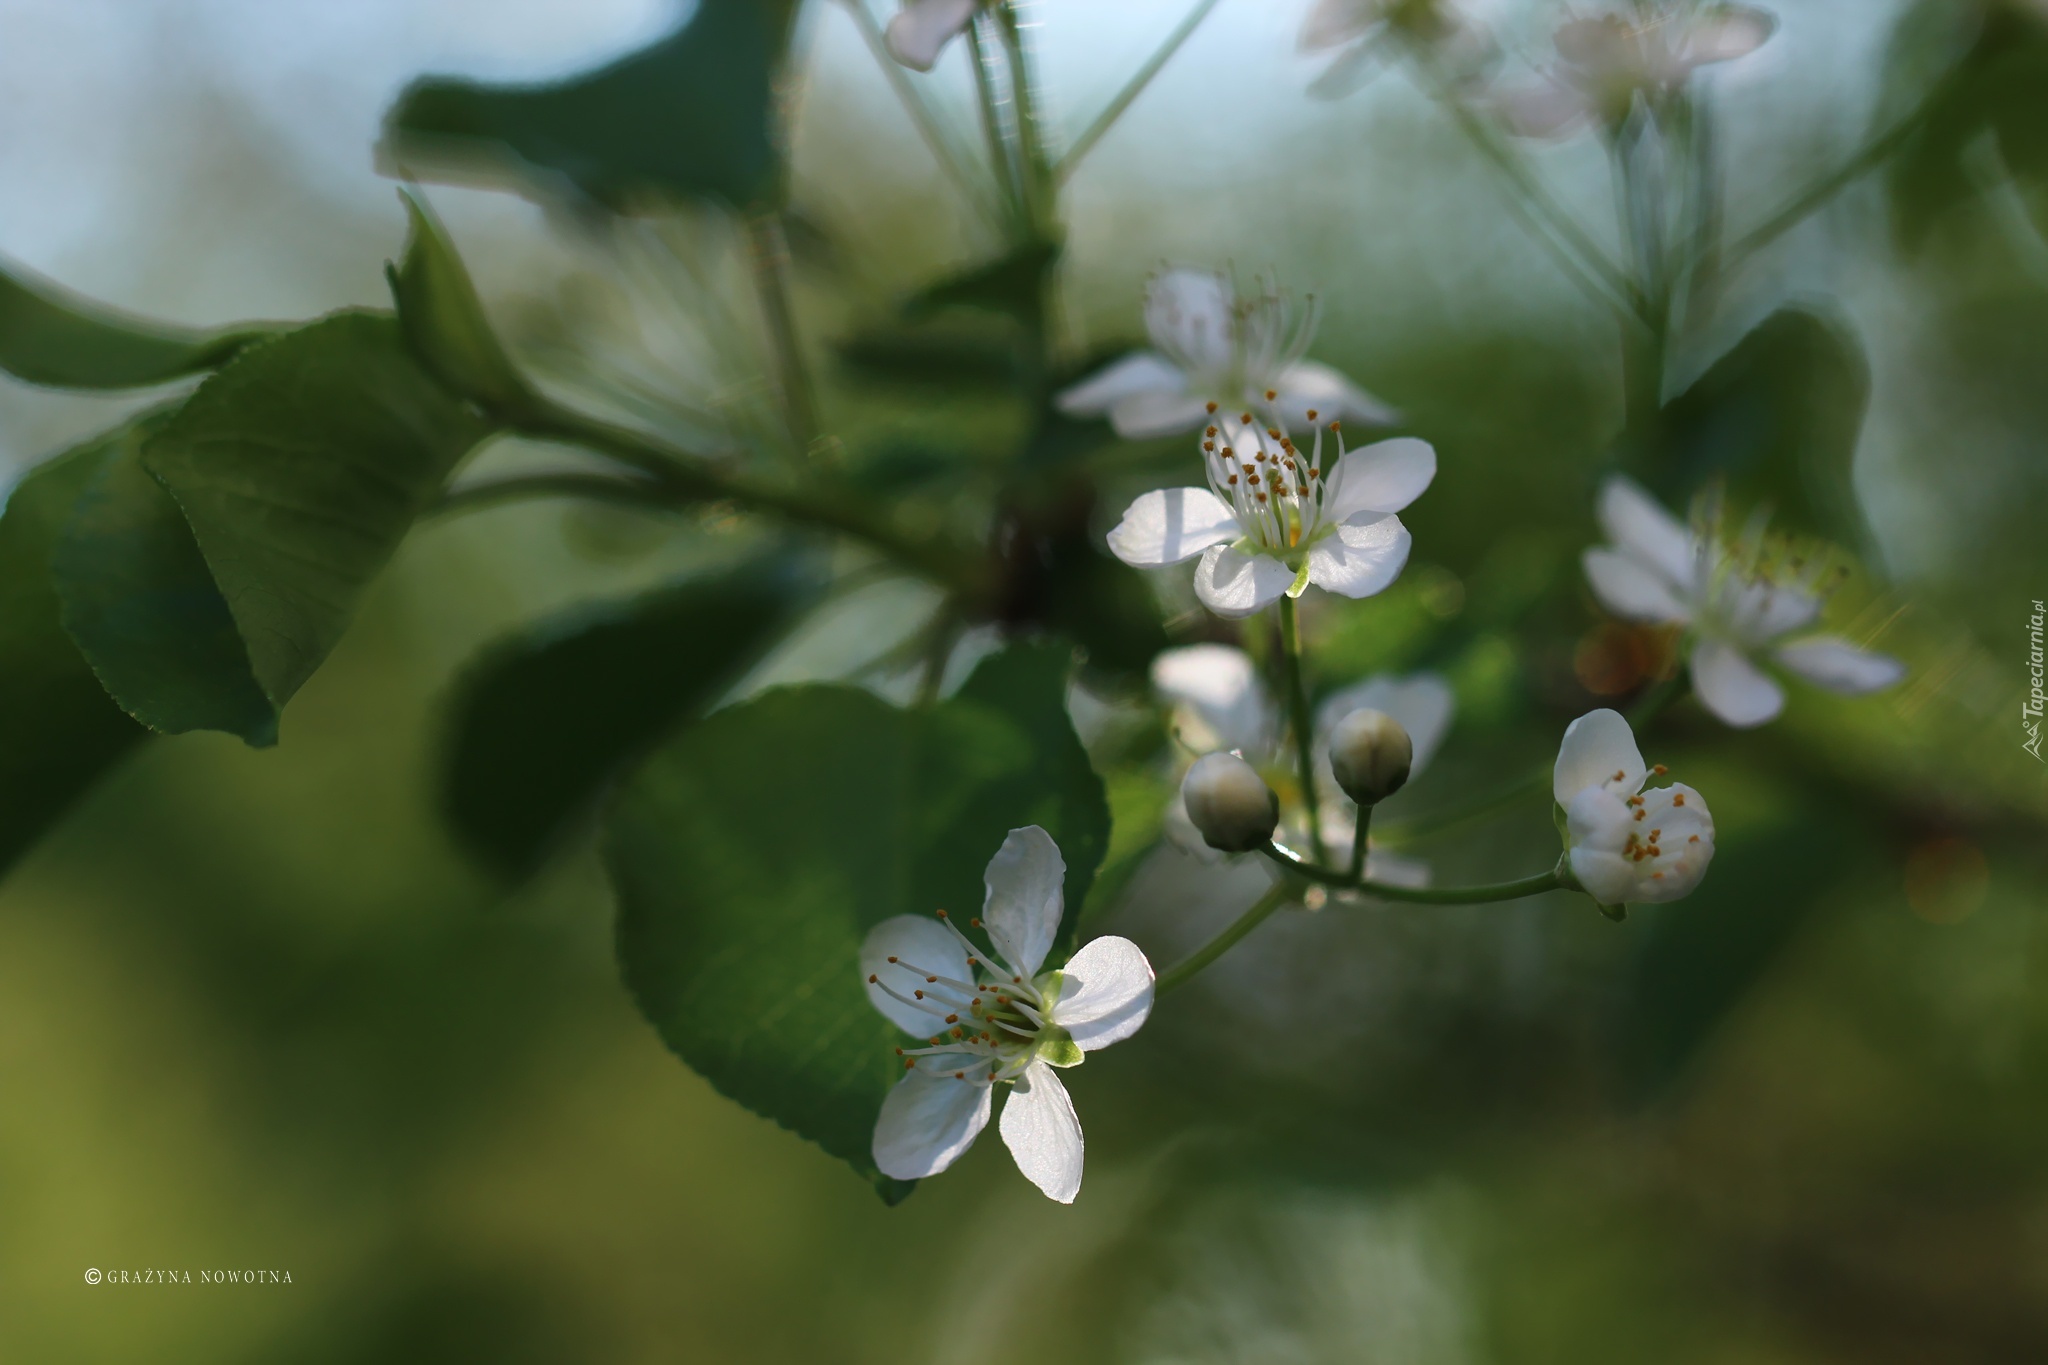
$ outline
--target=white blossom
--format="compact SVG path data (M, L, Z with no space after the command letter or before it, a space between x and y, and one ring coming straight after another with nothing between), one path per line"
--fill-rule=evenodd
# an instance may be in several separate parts
M1762 549L1742 553L1682 524L1635 484L1616 475L1603 485L1598 504L1599 521L1613 544L1586 550L1582 564L1595 595L1616 616L1639 623L1684 625L1692 635L1689 666L1694 691L1708 710L1732 727L1749 728L1773 720L1783 709L1784 692L1756 662L1760 657L1827 690L1851 696L1878 691L1900 682L1906 670L1900 662L1835 636L1802 634L1819 619L1823 602L1817 590L1825 564L1785 554L1782 563Z
M907 0L900 11L891 18L886 30L886 40L890 53L899 63L919 71L931 71L944 47L963 32L972 20L980 0Z
M1303 53L1336 53L1335 57L1308 89L1312 95L1324 98L1339 97L1357 88L1385 56L1397 55L1402 43L1419 46L1454 79L1464 83L1480 76L1496 57L1497 47L1489 33L1444 0L1319 0L1306 17L1298 44Z
M1058 395L1059 410L1071 416L1108 416L1118 434L1128 439L1148 439L1206 426L1212 404L1227 410L1249 408L1292 426L1347 419L1386 426L1398 421L1396 412L1333 369L1302 358L1314 336L1318 314L1313 297L1298 305L1269 280L1254 295L1241 299L1228 276L1206 271L1175 267L1155 276L1148 286L1143 314L1153 349L1135 352Z
M901 915L874 926L860 952L868 998L885 1017L928 1044L897 1049L907 1071L882 1104L871 1151L879 1171L895 1179L916 1179L942 1172L967 1150L991 1117L995 1088L1009 1088L999 1129L1019 1168L1046 1196L1071 1204L1081 1185L1084 1146L1081 1127L1055 1068L1078 1065L1087 1053L1128 1038L1147 1020L1154 996L1154 972L1141 950L1127 939L1101 936L1084 945L1060 970L1040 971L1063 919L1065 864L1055 842L1040 826L1012 830L986 869L983 914L969 926L984 933L994 951L982 949L941 909L935 919Z
M1553 795L1566 814L1569 868L1581 887L1602 906L1675 901L1692 892L1703 877L1715 851L1712 816L1700 794L1682 783L1644 791L1644 783L1652 772L1663 776L1665 767L1646 768L1628 721L1612 709L1600 709L1576 719L1566 731L1554 769Z
M1299 597L1311 584L1354 599L1375 595L1396 580L1409 555L1412 537L1395 514L1427 489L1437 469L1434 449L1417 438L1398 438L1347 452L1336 423L1329 426L1339 456L1327 470L1323 461L1325 428L1317 425L1312 450L1301 452L1282 427L1264 425L1250 414L1212 413L1200 443L1208 487L1157 490L1139 496L1107 538L1110 550L1125 563L1142 568L1162 567L1200 556L1195 575L1196 595L1209 610L1228 619L1250 616L1284 596Z
M1559 60L1533 85L1497 92L1495 105L1514 131L1539 138L1562 134L1589 120L1616 129L1628 118L1639 95L1656 104L1684 86L1699 67L1744 57L1759 48L1774 33L1775 21L1768 13L1736 4L1667 0L1645 13L1570 18L1557 29L1553 39Z

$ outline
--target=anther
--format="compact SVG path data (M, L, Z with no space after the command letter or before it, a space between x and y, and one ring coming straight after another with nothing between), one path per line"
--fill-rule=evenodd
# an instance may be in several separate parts
M1215 438L1220 433L1216 426L1210 425L1206 430L1205 435L1210 438ZM1214 412L1214 404L1210 404L1210 411Z
M870 974L867 979L869 984L878 984L878 977L874 974Z
M1660 776L1667 775L1669 771L1668 767L1660 763L1653 766L1651 771L1655 775Z
M905 1070L914 1069L916 1062L916 1058L905 1057Z
M898 963L899 959L895 956L888 956L887 961L891 965Z
M1315 409L1308 409L1306 413L1307 420L1314 423L1318 417L1318 411Z
M1242 424L1248 425L1254 420L1249 412L1241 414L1240 420Z
M1610 780L1617 781L1625 780L1625 770L1617 770Z
M1264 492L1260 492L1256 494L1257 502L1263 503L1267 501L1267 496Z
M1637 809L1634 813L1634 820L1639 821L1645 820L1646 815L1646 811L1642 809Z
M949 1024L957 1024L959 1017L957 1013L950 1014L945 1017L945 1022ZM959 1036L959 1032L956 1028L954 1031L954 1036Z
M1238 476L1234 474L1228 476L1227 482L1229 486L1235 486L1239 481Z
M1340 430L1341 426L1340 422L1334 421L1330 424L1329 428L1332 432L1336 432Z
M1265 397L1267 401L1273 401L1277 399L1277 391L1269 389L1265 391Z
M1218 404L1212 401L1206 404L1206 411L1213 415L1218 409Z
M924 998L925 993L920 989L913 992L915 998L920 1000Z
M1685 798L1682 792L1674 795L1672 804L1676 807L1681 807L1685 805Z
M1698 834L1694 834L1689 837L1688 843L1697 843L1701 840Z

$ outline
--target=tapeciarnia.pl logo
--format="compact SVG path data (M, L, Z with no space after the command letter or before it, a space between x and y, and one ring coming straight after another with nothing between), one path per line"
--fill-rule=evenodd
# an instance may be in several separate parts
M2041 726L2044 709L2044 618L2048 618L2048 609L2042 600L2035 599L2029 625L2030 649L2028 659L2030 686L2028 697L2023 703L2022 723L2026 738L2022 747L2038 760L2043 760Z

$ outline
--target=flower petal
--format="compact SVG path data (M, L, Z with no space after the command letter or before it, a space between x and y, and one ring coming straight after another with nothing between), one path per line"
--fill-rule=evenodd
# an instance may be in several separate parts
M1221 644L1203 644L1164 651L1152 662L1151 679L1156 690L1169 701L1192 710L1212 734L1214 745L1194 745L1197 749L1222 748L1256 754L1264 752L1272 740L1273 712L1252 660L1243 650Z
M1436 454L1428 442L1413 438L1396 438L1348 451L1338 462L1330 480L1334 496L1324 515L1335 521L1346 521L1361 513L1394 513L1407 507L1428 488L1437 470Z
M1055 401L1059 411L1068 416L1084 417L1104 414L1120 401L1141 394L1182 394L1187 386L1186 375L1163 356L1151 351L1138 351L1126 356L1060 393Z
M1223 544L1207 550L1196 570L1194 580L1197 595L1205 607L1217 615L1230 619L1247 617L1278 600L1291 586L1297 574L1269 555L1248 555Z
M1128 1038L1144 1024L1153 1005L1155 974L1143 952L1127 938L1107 936L1091 940L1062 968L1062 984L1051 1014L1052 1022L1067 1030L1082 1051L1093 1051Z
M1598 500L1598 519L1611 540L1633 557L1658 572L1681 599L1690 596L1698 577L1694 540L1689 529L1670 514L1633 481L1615 475L1605 481Z
M985 876L986 896L981 916L995 947L1015 973L1028 980L1036 975L1056 937L1063 913L1066 866L1056 843L1044 829L1035 825L1012 830L987 866Z
M1377 710L1395 720L1407 731L1412 745L1411 780L1422 772L1442 742L1455 712L1455 696L1447 681L1435 673L1419 673L1409 677L1379 675L1333 694L1319 707L1317 716L1318 746L1327 765L1327 733L1346 716L1359 709Z
M1019 1077L1001 1115L1000 1131L1021 1172L1050 1198L1062 1203L1072 1203L1081 1185L1084 1151L1083 1135L1069 1096L1053 1068L1041 1061L1033 1061Z
M1713 599L1713 610L1737 640L1751 647L1761 646L1785 634L1806 627L1819 617L1822 605L1818 598L1800 589L1763 580L1750 581L1734 571L1722 574Z
M1623 620L1651 624L1682 623L1690 619L1690 611L1671 589L1664 576L1628 553L1596 546L1583 552L1582 564L1593 592L1607 610Z
M1385 427L1397 425L1401 419L1398 411L1351 382L1346 376L1326 365L1304 359L1286 367L1273 382L1279 397L1272 404L1291 426L1318 425L1334 420L1355 421ZM1312 409L1318 414L1312 423L1306 414ZM1246 396L1263 402L1262 392Z
M1714 824L1703 797L1683 784L1643 791L1641 805L1630 807L1614 792L1590 788L1579 793L1567 809L1570 869L1586 891L1603 905L1661 903L1680 899L1697 887L1714 854Z
M1385 0L1319 0L1306 19L1298 40L1299 49L1304 52L1322 51L1354 41L1385 20Z
M887 47L898 62L920 71L931 71L942 48L965 29L973 14L976 0L913 0L890 20L886 32Z
M1148 287L1144 308L1145 323L1154 345L1172 359L1198 374L1217 375L1229 371L1233 356L1235 337L1234 309L1235 291L1228 279L1214 272L1176 267L1155 276Z
M1202 394L1146 392L1132 395L1119 400L1110 408L1111 427L1126 440L1147 440L1194 430L1202 425L1207 418L1207 399Z
M1648 772L1628 721L1613 709L1601 708L1578 718L1567 727L1554 768L1553 794L1558 804L1569 811L1577 795L1591 787L1618 794L1617 800L1636 794Z
M1785 698L1782 689L1734 646L1721 640L1707 640L1695 646L1689 662L1693 687L1703 706L1723 722L1737 728L1752 728L1774 719L1781 712Z
M1561 136L1573 130L1592 113L1591 103L1583 93L1548 78L1538 83L1503 87L1489 98L1496 114L1515 134L1523 137L1545 139Z
M1413 540L1397 516L1387 515L1368 521L1356 519L1342 523L1312 547L1308 556L1309 582L1326 590L1353 598L1364 598L1382 591L1397 579L1409 556Z
M921 1037L936 1032L947 1009L937 1006L931 1012L899 1000L867 980L870 975L894 988L900 995L915 998L915 992L928 987L927 976L936 975L971 983L965 951L951 932L933 918L903 914L880 922L868 933L860 951L861 976L867 995L878 1011L906 1032Z
M1838 637L1816 636L1784 644L1774 652L1778 662L1805 679L1831 691L1847 695L1860 695L1885 689L1895 685L1906 676L1906 665L1888 655L1862 649Z
M1695 21L1685 40L1684 60L1687 68L1744 57L1760 47L1775 33L1776 19L1762 11L1738 5L1726 5L1714 8Z
M988 1122L992 1108L992 1087L989 1083L958 1080L951 1075L920 1068L907 1071L883 1102L870 1148L878 1170L895 1179L918 1179L942 1172L965 1152Z
M1142 568L1157 567L1179 563L1241 534L1233 510L1207 489L1179 488L1149 491L1135 500L1107 538L1108 547L1123 563Z

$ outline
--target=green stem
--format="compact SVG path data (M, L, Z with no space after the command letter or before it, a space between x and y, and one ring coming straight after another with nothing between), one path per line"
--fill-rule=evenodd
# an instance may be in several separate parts
M1008 69L1026 219L1034 240L1054 240L1057 230L1052 166L1048 157L1037 97L1037 82L1030 51L1013 4L1007 0L997 9L994 22L1004 46Z
M424 516L454 515L510 502L533 499L575 498L666 510L674 507L674 499L666 495L662 485L656 480L581 473L559 473L497 479L447 491L425 509Z
M1357 808L1352 854L1350 861L1349 876L1354 882L1362 879L1367 853L1369 833L1374 807L1362 803Z
M983 16L978 12L966 31L970 46L981 120L990 157L1006 207L1012 236L1022 238L1029 234L1029 213L1010 141L1006 135L996 54L982 36Z
M1296 891L1294 885L1289 879L1282 879L1218 936L1160 976L1155 985L1155 998L1176 988L1201 972L1250 933L1276 910L1291 899Z
M1510 882L1463 888L1413 888L1372 882L1304 861L1299 856L1277 844L1269 842L1261 852L1294 875L1332 888L1356 890L1380 899L1423 904L1471 904L1497 902L1524 898L1557 889L1564 885L1558 868Z
M1280 603L1280 617L1284 679L1294 734L1298 772L1311 846L1317 863L1327 862L1327 855L1320 828L1318 791L1313 763L1313 731L1302 667L1296 601L1290 596L1282 596Z
M820 435L816 409L815 393L797 331L789 288L790 256L780 214L772 210L745 216L749 261L760 302L790 437L798 452L813 454Z
M1728 268L1767 245L1806 218L1842 190L1892 156L1922 126L1940 95L1947 89L1947 82L1940 82L1915 107L1876 138L1867 143L1832 172L1798 194L1739 239L1725 253Z
M1080 162L1117 121L1213 10L1219 0L1198 0L1191 11L1079 136L1053 169L1054 182L1062 183L1069 178Z

